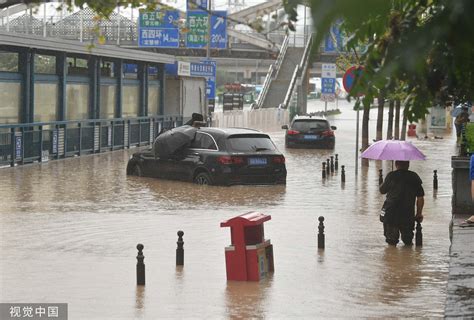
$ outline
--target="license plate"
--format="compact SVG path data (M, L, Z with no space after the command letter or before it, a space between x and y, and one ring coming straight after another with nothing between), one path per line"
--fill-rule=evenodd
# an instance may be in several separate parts
M317 135L304 135L304 139L307 140L317 140L321 138Z
M267 159L265 158L249 158L248 160L248 164L251 165L266 165L267 163Z

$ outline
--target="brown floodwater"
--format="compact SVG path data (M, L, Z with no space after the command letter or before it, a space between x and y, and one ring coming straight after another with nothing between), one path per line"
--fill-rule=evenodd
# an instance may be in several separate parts
M198 187L194 184L125 176L127 159L136 149L17 167L0 169L0 223L1 227L0 302L47 303L68 302L70 319L239 318L414 317L443 317L448 266L451 183L450 155L454 153L454 139L451 132L436 133L444 139L412 140L429 158L423 162L412 162L411 168L423 178L426 195L425 199L424 246L420 248L399 246L392 248L385 244L378 216L384 198L378 193L378 169L390 170L390 163L370 161L370 167L361 169L357 177L354 173L355 115L348 104L340 104L343 113L332 118L332 124L338 127L335 153L339 154L339 165L346 165L346 183L341 185L339 172L323 182L321 176L321 162L334 153L326 150L285 150L283 131L270 134L287 158L287 186ZM220 228L220 222L251 210L255 210L273 216L265 225L265 234L274 244L275 273L261 282L226 282L224 249L230 242L229 228ZM143 243L146 268L146 287L136 287L136 243ZM175 268L175 254L178 229L184 231L185 267ZM325 216L326 250L317 250L317 217ZM433 169L438 169L439 189L436 193L432 187ZM375 122L371 120L371 136L374 132ZM310 110L321 106L312 103Z

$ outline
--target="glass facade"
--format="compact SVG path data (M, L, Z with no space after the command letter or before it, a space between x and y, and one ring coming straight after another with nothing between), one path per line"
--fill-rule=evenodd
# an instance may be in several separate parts
M34 122L49 122L57 120L58 90L58 85L53 83L35 83L34 92Z
M23 100L27 93L23 91L22 75L19 71L19 60L22 56L18 53L5 51L0 51L0 98L2 102L0 106L0 124L10 124L21 123L23 116L23 107L32 108L32 121L41 123L58 121L62 110L60 103L60 83L61 79L56 70L56 63L57 57L53 55L35 54L34 73L36 74L33 93L33 106L28 106ZM89 119L94 110L91 110L89 73L86 59L67 57L68 72L66 78L64 120L69 121ZM112 119L116 117L118 94L117 80L114 76L114 61L101 61L101 72L97 96L99 104L98 119ZM140 96L141 92L139 80L123 79L123 83L121 95L121 118L134 118L140 116ZM161 87L162 83L154 78L157 72L156 68L149 68L151 74L148 82L146 114L150 116L157 116L160 111ZM132 74L136 77L137 64L127 64L127 73Z
M88 119L89 103L89 84L75 83L69 83L68 82L66 91L67 91L66 119L67 120L79 120Z
M20 105L21 101L20 97L21 89L21 83L5 82L0 82L0 124L19 123L20 121Z
M56 56L44 55L37 54L33 57L35 58L35 63L34 67L35 69L35 73L51 74L55 74L56 72Z
M150 81L148 89L148 116L153 116L158 115L159 109L159 91L160 93L159 87L160 89L159 84L151 83Z
M139 101L139 85L123 85L122 110L122 118L138 117Z
M100 85L100 119L110 119L115 117L116 97L116 85Z
M5 51L0 51L0 71L9 72L18 72L18 65L19 57L18 53Z

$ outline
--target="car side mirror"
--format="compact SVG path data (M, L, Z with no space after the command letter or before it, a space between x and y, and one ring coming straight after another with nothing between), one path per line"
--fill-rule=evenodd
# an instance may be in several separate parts
M280 128L288 130L288 125L284 125Z
M337 130L337 127L335 126L331 126L332 131L333 130Z

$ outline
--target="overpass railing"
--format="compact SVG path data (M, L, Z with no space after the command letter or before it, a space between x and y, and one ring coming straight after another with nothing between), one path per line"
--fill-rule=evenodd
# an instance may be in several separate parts
M126 119L92 119L76 121L62 121L38 123L16 124L6 124L0 125L0 166L12 166L35 162L43 162L56 159L128 148L136 146L150 145L162 130L181 125L183 121L182 116L154 116L150 117L141 117Z
M264 102L272 81L272 80L276 78L278 74L280 68L288 47L289 35L287 35L284 40L281 47L280 51L275 63L271 64L268 71L260 93L255 104L255 108L260 109Z

